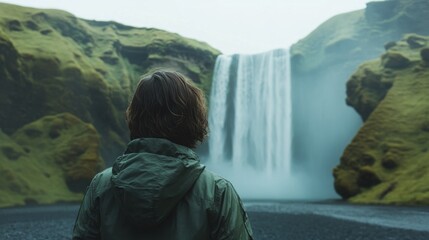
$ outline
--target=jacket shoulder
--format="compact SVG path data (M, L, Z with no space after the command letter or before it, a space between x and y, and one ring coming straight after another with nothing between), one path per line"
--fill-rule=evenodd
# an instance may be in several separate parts
M95 175L91 183L90 188L93 188L96 194L96 195L100 195L111 187L112 168L110 167Z
M195 196L210 202L212 203L217 200L216 198L223 192L228 189L233 188L231 183L227 180L220 176L206 169L205 168L195 183L192 193Z
M244 209L241 199L230 182L214 173L207 170L204 170L197 182L195 186L197 190L198 194L206 194L205 202L210 204L207 210L212 239L235 239L246 240L253 239L252 235L253 235L250 223L247 214Z

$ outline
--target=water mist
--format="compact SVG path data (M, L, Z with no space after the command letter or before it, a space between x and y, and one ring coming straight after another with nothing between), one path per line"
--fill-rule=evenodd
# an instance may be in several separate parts
M210 129L209 142L209 154L206 163L208 167L231 181L244 198L302 198L309 195L302 186L304 179L291 171L291 146L292 132L291 127L292 117L290 62L288 50L280 49L264 53L252 55L220 55L216 62L210 101L209 124Z

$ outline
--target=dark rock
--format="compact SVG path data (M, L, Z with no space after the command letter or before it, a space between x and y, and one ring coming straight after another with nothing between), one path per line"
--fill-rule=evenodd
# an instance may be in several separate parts
M25 22L25 26L30 29L35 31L39 30L39 29L38 25L34 22L30 20Z
M406 41L410 47L411 48L420 48L426 45L427 42L426 39L423 38L419 36L415 35L410 35L406 40Z
M40 33L44 35L47 35L53 32L52 31L51 29L43 29L45 30L41 30Z
M420 52L420 53L422 60L428 63L429 63L429 48L423 48Z
M131 46L125 45L118 41L119 42L115 42L114 46L119 53L130 61L130 63L140 65L145 62L148 58L150 51L151 50L145 47Z
M100 59L104 62L111 65L116 65L118 63L119 59L117 57L107 56L101 56Z
M382 192L381 192L379 196L379 200L380 200L384 199L386 195L393 191L396 187L396 183L392 183Z
M395 169L398 165L398 156L394 154L390 153L392 152L387 152L382 159L382 166L387 169L392 170L390 169Z
M55 139L59 137L60 135L60 131L59 131L56 129L51 129L49 133L49 137L52 139Z
M396 42L392 41L393 42L389 42L384 45L384 47L386 51L392 48L393 47L395 47L397 45Z
M361 158L360 159L360 163L361 161L362 165L366 165L370 166L374 164L376 160L372 155L368 154L363 154Z
M10 160L17 160L22 154L14 149L14 148L6 146L5 146L1 148L2 151L5 156Z
M20 22L21 21L16 20L12 20L7 23L8 25L8 29L12 31L22 31L22 26Z
M381 75L369 69L365 69L364 74L364 78L361 79L361 83L362 87L366 88L370 88L377 89L381 88Z
M381 181L379 177L377 175L372 169L363 167L365 168L363 168L359 169L357 182L360 187L368 188L376 185L380 183Z
M347 96L346 101L347 105L352 106L360 115L364 122L378 105L381 100L385 97L388 91L392 87L392 83L389 76L376 72L369 68L363 66L361 71L359 71L350 77L349 81L347 83Z
M392 52L388 52L383 55L381 59L382 61L382 65L387 68L396 69L402 69L408 67L410 64L410 60L399 53Z

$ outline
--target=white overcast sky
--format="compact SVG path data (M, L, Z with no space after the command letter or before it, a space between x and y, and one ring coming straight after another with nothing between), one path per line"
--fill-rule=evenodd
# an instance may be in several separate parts
M123 0L117 1L103 0L1 0L8 3L39 8L49 8L60 9L70 12L80 18L99 20L113 20L128 25L139 27L152 27L178 33L184 36L206 42L226 54L239 53L255 53L277 48L286 48L306 36L319 25L334 15L364 8L368 0Z

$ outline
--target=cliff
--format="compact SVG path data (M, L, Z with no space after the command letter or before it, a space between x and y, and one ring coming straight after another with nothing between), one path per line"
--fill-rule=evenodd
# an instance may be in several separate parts
M356 64L360 63L364 60L372 59L379 55L383 50L384 45L401 38L408 33L429 34L429 30L425 27L429 24L429 18L426 17L429 12L429 5L426 0L389 0L385 1L368 2L366 9L338 15L333 17L322 24L305 38L292 46L291 51L292 60L295 72L300 73L322 70L327 66L339 64L343 67L349 67L356 68Z
M359 68L351 77L347 84L348 103L360 113L365 123L351 143L345 150L340 163L334 170L335 182L335 189L342 197L348 199L352 202L363 203L429 204L429 154L428 150L429 142L429 37L414 35L406 35L403 40L389 44L385 53L378 59L364 63Z
M293 45L290 51L292 64L293 132L293 152L294 166L298 169L312 169L317 177L317 184L323 184L317 188L332 189L332 170L338 163L345 149L355 136L362 124L369 110L384 95L383 91L379 91L361 106L358 113L346 105L346 82L359 66L363 62L376 58L385 51L384 46L390 46L407 34L414 33L424 35L429 35L429 5L427 0L389 0L368 3L365 9L338 15L333 17L322 24L306 37ZM389 83L382 82L377 86L381 89L389 88ZM353 104L349 97L348 104ZM332 190L331 197L336 193Z
M122 151L129 137L124 119L124 113L129 97L141 76L158 68L165 68L179 71L190 77L194 82L206 92L210 91L211 78L216 56L220 53L204 43L182 37L180 35L156 29L130 27L114 22L103 22L83 20L63 11L35 9L0 3L0 79L2 87L0 91L0 127L6 134L10 134L26 124L46 115L69 112L86 122L92 123L101 135L102 155L108 164Z
M190 77L193 82L207 93L210 92L211 78L216 56L220 53L205 43L183 37L177 34L150 28L138 28L127 26L114 22L103 22L80 19L64 11L35 9L0 3L0 190L0 207L36 203L52 203L62 201L79 201L91 178L105 166L109 166L116 157L122 153L129 138L124 116L130 97L139 80L140 76L160 68L179 71Z

